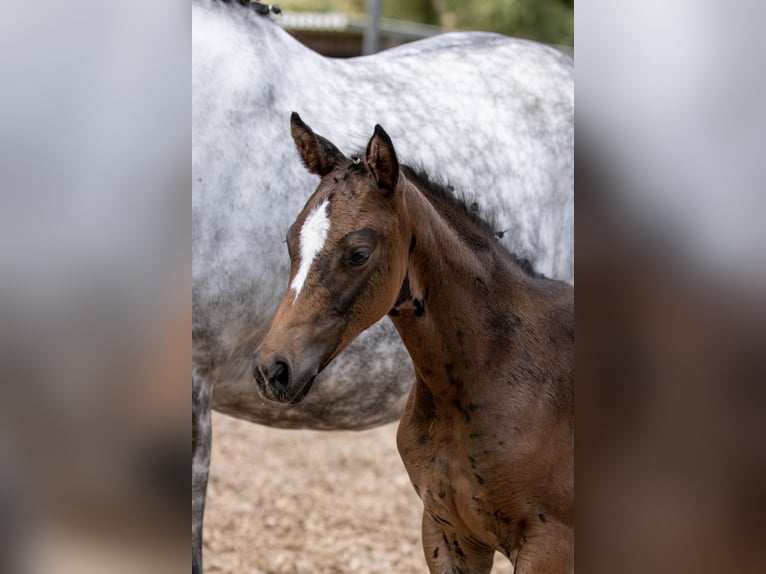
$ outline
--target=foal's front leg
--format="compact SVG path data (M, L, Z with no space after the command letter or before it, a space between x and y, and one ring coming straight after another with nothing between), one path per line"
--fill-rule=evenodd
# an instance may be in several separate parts
M514 574L568 574L574 571L574 533L571 527L565 525L553 519L549 518L544 522L533 523L531 527L526 529L524 533L524 541L519 551L515 567Z
M494 552L490 547L479 547L463 539L459 539L453 532L448 532L433 520L424 509L422 523L422 542L427 564L431 574L489 574L492 568Z

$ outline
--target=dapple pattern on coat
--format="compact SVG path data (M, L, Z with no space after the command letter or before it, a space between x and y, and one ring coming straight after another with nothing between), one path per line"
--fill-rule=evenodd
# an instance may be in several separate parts
M254 422L287 428L364 429L399 418L412 382L412 365L392 327L385 323L368 330L323 372L307 400L295 405L277 405L263 400L255 391L250 372L250 358L272 318L288 277L283 234L314 184L296 156L286 120L291 110L300 110L306 120L334 118L320 130L345 149L363 146L369 124L384 123L397 140L402 158L418 158L430 172L440 173L462 190L482 189L476 200L484 211L494 213L506 247L534 261L538 269L560 279L573 280L573 65L571 59L548 47L484 32L447 34L368 57L340 60L326 59L303 46L269 19L239 5L207 0L192 0L192 169L193 377L208 389L213 409ZM198 460L209 450L210 433L199 433ZM201 524L204 501L193 502L193 522ZM201 475L195 484L203 484L208 473L204 465L193 465ZM450 129L441 129L437 118L446 119Z

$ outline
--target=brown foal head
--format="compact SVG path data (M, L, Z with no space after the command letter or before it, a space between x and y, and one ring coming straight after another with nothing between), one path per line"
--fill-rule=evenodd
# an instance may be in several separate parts
M296 403L306 396L317 374L360 333L383 317L393 306L405 277L410 236L402 216L399 165L390 137L377 125L363 158L347 158L329 141L316 134L293 112L291 119L291 133L306 169L322 178L318 186L289 230L286 238L291 264L289 283L269 330L254 356L253 375L264 396L276 401Z

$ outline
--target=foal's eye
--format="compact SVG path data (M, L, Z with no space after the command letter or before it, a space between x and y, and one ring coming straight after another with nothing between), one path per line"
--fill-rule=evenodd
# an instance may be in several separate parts
M370 250L366 248L357 248L351 255L349 259L349 264L356 266L360 266L367 262L370 254Z

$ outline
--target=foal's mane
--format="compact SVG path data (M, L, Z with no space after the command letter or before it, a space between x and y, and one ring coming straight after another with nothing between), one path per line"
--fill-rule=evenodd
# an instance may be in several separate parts
M493 244L499 245L503 253L528 276L534 278L546 278L543 274L536 271L530 260L512 253L498 241L506 232L498 230L494 215L482 216L477 202L469 199L463 190L456 196L454 187L445 182L431 177L422 166L401 165L400 168L406 178L414 184L473 252L488 252ZM352 155L352 161L346 168L346 175L363 172L366 168L360 160L362 153Z
M414 183L427 199L458 234L471 250L476 252L489 251L492 244L499 244L504 252L509 256L513 263L520 267L528 276L535 278L543 277L541 273L536 272L532 264L528 259L520 257L509 251L497 241L503 236L504 230L499 232L494 215L482 216L477 202L468 199L463 190L456 196L454 187L445 182L439 181L433 178L421 167L415 168L404 164L401 169L407 179Z

